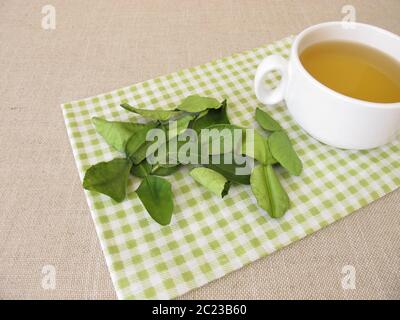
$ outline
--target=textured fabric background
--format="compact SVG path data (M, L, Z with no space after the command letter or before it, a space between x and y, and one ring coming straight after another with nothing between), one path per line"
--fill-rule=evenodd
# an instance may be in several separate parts
M95 298L114 299L115 295L78 177L59 106L61 103L107 91L258 46L300 31L310 24L342 18L341 7L349 3L356 8L357 20L377 25L400 34L400 1L265 1L54 1L13 1L0 2L0 162L0 298ZM347 218L270 256L199 289L187 293L183 298L400 298L400 191L397 190ZM57 30L47 31L41 28L42 6L50 3L57 9ZM44 290L41 286L43 265L55 265L57 274L56 290ZM356 290L341 289L342 269L346 264L356 267Z

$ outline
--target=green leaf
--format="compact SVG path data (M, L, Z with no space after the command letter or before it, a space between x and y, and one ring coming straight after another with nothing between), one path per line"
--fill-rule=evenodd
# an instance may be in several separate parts
M142 128L134 133L127 142L126 144L125 151L128 157L130 158L147 142L146 139L147 134L150 130L155 128L155 125L151 127L150 126Z
M271 134L268 139L271 152L273 156L284 168L288 170L290 174L297 176L301 174L302 170L302 163L292 146L290 140L285 132L281 131L278 131Z
M151 141L145 141L133 154L132 152L129 158L131 159L131 160L135 165L140 163L146 159L146 157L147 149L155 142Z
M191 95L184 99L181 103L177 108L179 110L190 112L200 112L207 109L217 109L221 107L221 103L217 100L213 98L207 97L202 97L198 95Z
M167 124L161 125L160 129L164 130L165 136L167 140L165 143L161 143L158 147L157 152L165 153L168 154L169 146L169 141L175 138L186 130L189 125L190 121L194 118L194 115L188 114L174 121L171 121ZM148 148L154 143L153 141L147 142L140 145L137 149L133 150L130 154L131 159L135 164L145 159ZM177 143L180 144L179 140Z
M93 117L92 120L96 130L105 140L109 145L113 147L117 150L124 152L126 143L133 134L144 127L150 126L153 124L143 124L126 122L110 121L97 117Z
M271 131L279 131L283 130L279 123L270 116L270 115L263 111L259 108L257 108L255 118L258 123L264 130Z
M175 167L181 165L178 163L172 163L174 164L169 163L165 163L163 164L156 164L160 167L165 168L170 168ZM153 168L153 170L155 170L158 168Z
M270 150L268 142L268 138L263 137L262 135L255 130L254 129L254 133L253 148L247 145L247 139L243 140L242 149L242 153L257 160L258 161L263 164L272 164L276 163L276 161L273 157Z
M218 129L220 131L224 129L228 129L233 131L234 130L240 130L244 131L244 128L243 128L239 126L234 124L223 123L221 124L215 124L207 127L204 129Z
M131 163L127 159L118 158L107 162L101 162L92 166L86 171L83 182L83 187L88 190L92 190L107 195L116 201L119 202L123 201L126 195L126 188L131 167Z
M165 165L167 166L162 165L158 166L152 173L153 175L162 176L168 176L173 174L180 168L180 164L176 164L178 165Z
M227 180L241 184L250 184L250 175L240 175L236 174L236 169L245 166L237 164L233 162L231 164L219 163L213 163L212 158L214 156L210 156L210 159L209 164L204 164L204 166L217 172L223 175Z
M207 115L207 113L211 110L215 110L213 109L207 109L202 111L198 113L197 112L197 117L195 118L199 119L206 115Z
M182 141L177 141L177 150L171 150L168 146L162 151L167 154L161 158L168 158L170 162L177 162L181 156L185 158L185 153L180 149L184 145L188 146L190 144L196 149L197 149L197 153L191 155L197 158L200 163L204 163L207 162L209 154L220 154L232 152L235 148L239 149L240 147L239 140L237 146L233 143L237 143L232 139L234 136L232 130L237 129L241 130L243 136L243 129L234 125L228 124L221 124L217 125L214 125L206 129L215 130L210 132L208 139L206 139L190 143L190 142ZM217 150L213 150L213 141L215 141ZM205 159L201 159L205 156L203 155L207 155ZM225 141L227 141L227 145L225 147ZM200 153L203 149L204 154ZM207 146L208 148L208 155L207 152ZM203 146L201 145L203 142Z
M194 180L198 182L208 190L217 195L223 198L228 192L230 187L230 183L224 176L219 173L208 168L199 167L191 170L190 173Z
M166 121L172 118L181 114L181 112L180 111L170 110L156 110L142 109L136 108L132 106L127 103L122 103L121 107L131 112L133 112L142 116L148 119L150 119L156 121Z
M281 185L271 165L263 166L265 165L257 165L253 170L250 180L252 191L257 201L258 205L266 211L267 211L270 216L274 218L281 218L288 209L290 205L288 196L287 194Z
M145 160L142 161L142 162L136 165L133 165L130 171L132 175L136 176L140 178L144 178L150 174L152 170L152 165L150 164Z
M140 185L136 191L137 194L142 203L152 218L157 222L162 225L167 225L170 223L172 215L174 205L173 200L173 195L170 182L160 177L150 175L143 179Z
M200 144L200 150L204 150L201 148L207 148L206 144L208 143L209 154L214 155L235 152L240 149L242 144L245 139L245 133L244 129L236 125L230 124L217 124L204 128L209 130L209 139L206 139L205 131L203 130L200 132L201 137L199 142ZM241 141L235 141L235 130L241 130ZM213 144L215 144L215 148L213 148Z
M175 137L182 133L187 129L190 122L190 121L194 119L194 115L193 115L188 114L174 121L169 122L167 127L168 133L167 139L170 140Z
M177 146L176 150L170 147L169 141L164 149L159 149L159 154L161 159L165 159L168 161L160 165L164 167L169 166L174 166L179 163L181 159L185 158L188 154L188 148L195 151L191 153L192 159L199 163L203 163L208 161L208 154L202 155L199 146L197 142L183 141L177 141ZM185 147L184 150L181 148Z
M225 99L221 104L221 107L217 109L212 109L204 111L202 111L207 113L203 115L199 115L194 122L192 128L193 129L198 132L202 129L206 128L212 125L219 124L230 124L229 117L228 119L227 112L227 103Z

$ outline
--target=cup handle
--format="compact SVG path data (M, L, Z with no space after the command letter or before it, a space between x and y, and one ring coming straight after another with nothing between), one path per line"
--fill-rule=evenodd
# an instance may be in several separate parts
M288 62L282 57L278 55L270 55L263 60L258 67L255 76L254 84L255 92L257 98L261 103L266 104L275 104L280 102L284 99L284 95L288 79ZM264 82L265 76L270 72L275 70L281 73L281 80L277 87L273 90L269 90Z

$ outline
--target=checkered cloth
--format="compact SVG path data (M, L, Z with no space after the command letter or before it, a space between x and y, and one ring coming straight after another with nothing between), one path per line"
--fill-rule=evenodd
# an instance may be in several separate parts
M270 54L280 54L287 59L293 37L288 37L273 44L227 57L208 63L90 98L62 105L66 125L81 180L88 166L123 156L109 146L96 132L91 121L93 116L103 117L109 120L137 121L137 117L118 106L123 100L142 108L172 108L188 95L195 94L214 97L218 99L228 98L228 113L232 122L242 126L258 128L254 120L255 108L259 106L271 114L286 130L303 162L304 170L300 177L290 177L285 170L278 171L281 181L291 200L291 208L284 217L278 220L270 218L257 204L249 186L235 184L223 200L197 184L188 174L188 168L183 168L167 179L172 183L175 206L171 225L163 227L152 220L134 192L141 180L132 176L129 182L126 200L118 204L105 195L84 190L118 297L122 299L170 299L207 283L306 236L364 206L400 186L400 148L399 139L383 147L367 151L345 151L324 145L309 136L293 121L284 104L266 107L259 104L253 92L253 78L257 66L264 57ZM279 76L273 73L266 82L273 86L278 82Z

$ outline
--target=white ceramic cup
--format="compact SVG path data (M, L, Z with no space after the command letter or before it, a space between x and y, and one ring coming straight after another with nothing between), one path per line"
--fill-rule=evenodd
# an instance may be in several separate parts
M370 149L386 144L396 137L400 132L400 101L395 103L377 103L364 101L346 96L331 89L319 82L309 74L300 62L299 55L304 49L311 45L322 41L333 40L340 40L356 42L371 46L391 56L400 62L400 36L371 25L358 23L328 22L311 26L300 33L296 38L292 46L290 57L288 61L278 55L267 56L258 67L255 77L255 92L258 100L264 104L275 104L280 102L284 99L291 114L297 123L307 132L316 139L331 146L346 149ZM264 81L267 74L275 69L281 73L282 78L278 86L274 90L269 90Z

